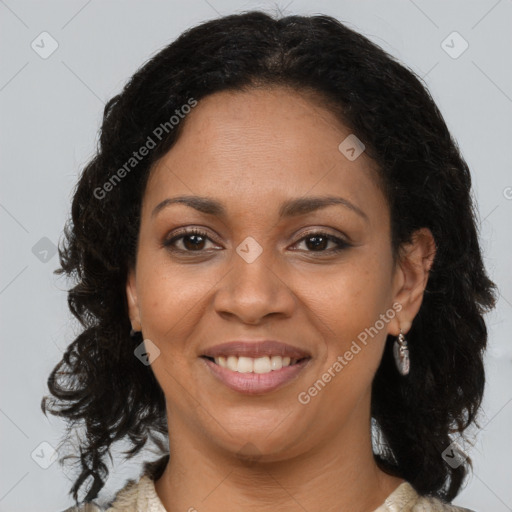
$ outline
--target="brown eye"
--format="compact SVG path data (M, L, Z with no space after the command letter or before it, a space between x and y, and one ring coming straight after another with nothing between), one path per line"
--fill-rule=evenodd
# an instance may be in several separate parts
M309 253L310 252L322 252L329 253L338 252L347 248L351 245L340 238L323 232L312 232L300 239L298 243L304 242ZM326 250L330 242L336 245L333 249Z
M187 250L192 250L203 249L205 244L205 239L202 235L196 234L189 234L182 237L183 241L183 245L185 246Z
M208 240L211 241L206 232L196 229L192 229L190 230L183 231L179 234L174 236L168 240L165 241L163 245L170 250L182 252L204 252L205 246ZM182 241L182 248L176 247L176 242Z

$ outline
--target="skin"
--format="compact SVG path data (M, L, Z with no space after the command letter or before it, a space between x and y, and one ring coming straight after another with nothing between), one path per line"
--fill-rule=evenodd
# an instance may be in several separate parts
M161 350L151 367L166 397L171 459L155 488L167 511L196 509L200 511L371 512L404 480L382 472L373 460L370 425L371 383L381 359L387 334L407 333L419 309L435 253L434 239L428 229L419 230L394 267L391 250L389 208L376 180L373 163L364 153L351 162L337 148L351 132L309 95L281 88L261 88L243 92L219 92L202 99L187 117L182 134L173 148L153 168L143 200L136 266L128 275L126 290L132 326ZM313 359L294 381L273 392L251 397L231 390L212 376L199 357L207 347L235 339L275 339L309 350ZM306 390L346 352L364 329L372 326L395 303L402 308L306 406L297 400L298 393ZM330 206L296 217L280 219L277 210L286 199L331 195L345 198L365 212L366 219L343 205ZM184 204L172 204L153 216L152 211L162 200L181 195L209 196L221 202L227 210L223 217L202 213ZM174 248L189 252L173 253L162 244L180 229L197 227L208 233L196 251L190 236L175 241ZM314 239L304 238L309 230L327 232L353 244L339 253L330 253L334 241L315 250ZM250 235L264 250L256 260L248 264L235 250Z

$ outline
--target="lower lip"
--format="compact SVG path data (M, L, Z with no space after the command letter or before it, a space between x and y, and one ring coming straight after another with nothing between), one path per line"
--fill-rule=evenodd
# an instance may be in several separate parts
M269 392L281 387L297 377L297 376L308 364L311 359L306 359L294 365L289 366L263 374L253 373L242 373L233 371L223 367L206 358L201 358L216 377L232 390L246 394L260 394Z

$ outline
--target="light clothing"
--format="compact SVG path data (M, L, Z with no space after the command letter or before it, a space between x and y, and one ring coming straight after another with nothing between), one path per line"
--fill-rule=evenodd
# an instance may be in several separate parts
M143 475L138 481L130 480L116 495L109 505L103 508L93 503L84 504L78 507L67 508L64 512L172 512L165 509L156 492L154 482L149 476ZM447 504L434 497L420 496L408 482L403 482L387 497L384 503L373 512L474 512L472 510Z

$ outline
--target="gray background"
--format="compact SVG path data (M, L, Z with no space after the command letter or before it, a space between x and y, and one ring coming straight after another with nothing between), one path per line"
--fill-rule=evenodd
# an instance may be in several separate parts
M0 0L0 33L2 66L0 70L1 156L0 220L2 239L0 298L2 341L0 416L0 511L59 511L73 503L67 493L73 477L52 461L50 445L57 448L64 426L58 418L41 414L39 403L46 390L46 378L77 330L66 309L66 282L52 274L59 261L52 251L59 240L78 173L93 154L104 105L142 63L187 28L209 18L255 8L287 14L331 14L368 37L424 77L473 173L474 192L479 207L481 241L489 274L501 289L497 309L487 316L490 346L486 359L488 382L480 431L475 432L475 445L466 450L474 461L475 472L454 503L480 511L493 512L512 511L512 346L509 335L512 325L512 280L510 270L512 203L511 145L512 137L512 71L510 57L512 46L512 0L450 1L403 0L368 1L300 0L269 2L218 0L162 1L29 1ZM107 484L111 493L122 485L126 477L137 476L141 459L156 457L148 451L132 463L114 467L116 473ZM39 35L46 30L58 44L57 50L45 59L40 54L51 49L51 38Z

